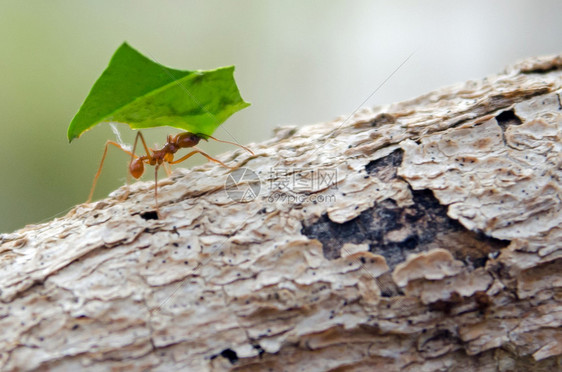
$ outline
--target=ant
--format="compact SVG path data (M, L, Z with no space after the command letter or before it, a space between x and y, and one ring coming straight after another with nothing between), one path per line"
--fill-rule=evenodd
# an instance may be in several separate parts
M159 166L163 165L169 177L171 173L168 164L176 164L184 161L198 153L202 155L211 161L215 162L228 169L235 169L212 157L196 147L200 140L210 138L218 142L235 145L240 147L254 155L252 151L246 147L233 142L220 140L208 135L196 134L189 132L184 132L173 135L168 135L166 143L161 149L157 150L148 147L140 130L136 135L132 151L123 148L119 143L109 140L106 142L103 155L97 172L94 179L87 202L88 204L91 200L106 157L109 145L113 145L131 156L129 164L129 173L136 179L140 178L144 172L144 164L155 166L155 199L156 209L158 213L158 203L157 182ZM174 161L174 155L180 148L192 148L196 149ZM139 137L147 155L137 156L135 152Z

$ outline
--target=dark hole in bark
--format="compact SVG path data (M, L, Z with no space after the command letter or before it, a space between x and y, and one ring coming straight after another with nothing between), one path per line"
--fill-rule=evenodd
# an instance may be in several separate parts
M223 357L229 360L231 364L235 364L238 360L239 359L236 352L231 349L225 349L219 354Z
M521 73L526 74L543 74L547 73L561 69L561 68L562 67L557 64L553 64L551 65L541 66L537 66L531 69L523 69L522 68Z
M515 114L513 110L502 111L497 117L496 115L496 119L501 128L505 131L506 127L510 125L521 125L522 123L521 119Z
M371 123L371 126L375 127L380 126L387 124L392 124L396 122L396 118L392 115L387 113L381 113L376 116Z
M400 207L391 199L383 200L350 221L340 224L331 221L326 214L313 224L304 227L301 233L311 239L317 239L322 243L324 256L329 259L335 259L341 256L341 248L346 243L369 245L369 251L383 256L391 270L406 259L409 253L419 253L435 248L449 249L455 258L462 261L471 269L484 266L490 253L496 252L508 245L509 241L498 240L466 229L457 221L447 216L447 207L440 204L430 190L412 190L414 204L410 206Z
M260 359L262 358L264 353L265 353L265 350L260 346L262 345L256 344L252 344L253 348L257 350L259 354Z
M403 149L397 149L388 155L382 158L369 162L365 167L368 174L374 175L381 179L381 180L388 181L391 179L396 177L396 168L400 166L402 162L403 154Z
M149 212L144 212L140 214L141 217L146 220L157 220L159 219L158 215L156 211L147 211Z

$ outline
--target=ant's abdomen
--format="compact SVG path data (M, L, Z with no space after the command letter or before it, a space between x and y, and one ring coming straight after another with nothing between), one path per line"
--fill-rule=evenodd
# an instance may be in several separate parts
M141 158L137 158L133 160L132 160L129 166L129 170L131 175L136 179L140 178L144 172L144 166L143 162Z

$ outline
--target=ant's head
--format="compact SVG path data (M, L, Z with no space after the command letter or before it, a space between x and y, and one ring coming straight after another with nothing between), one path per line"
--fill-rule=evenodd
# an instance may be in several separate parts
M184 132L179 134L174 138L175 145L176 144L181 148L187 148L192 147L198 144L201 139L201 137L193 133L188 132Z
M144 172L144 165L143 160L141 157L137 158L136 158L130 163L129 168L130 174L136 179L140 178Z

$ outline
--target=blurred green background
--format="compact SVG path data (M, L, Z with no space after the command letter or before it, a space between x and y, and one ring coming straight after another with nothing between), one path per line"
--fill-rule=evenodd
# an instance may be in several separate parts
M177 1L7 1L0 3L0 160L0 232L6 232L64 214L70 207L86 200L106 139L116 139L108 125L103 123L69 145L66 138L67 126L116 49L124 41L167 66L180 69L207 69L233 64L237 67L235 75L243 96L252 106L235 115L223 125L241 144L267 139L276 125L303 124L330 120L338 116L351 113L411 52L416 53L366 105L371 106L410 98L441 86L498 72L506 65L528 56L561 52L562 46L562 1L472 1L468 2L418 1ZM125 182L128 157L112 148L94 197L101 198ZM149 144L163 144L166 134L177 132L170 128L144 131ZM233 147L206 142L201 146L214 155ZM120 129L126 142L130 142L133 132L125 126ZM233 139L220 127L214 135L223 139Z

